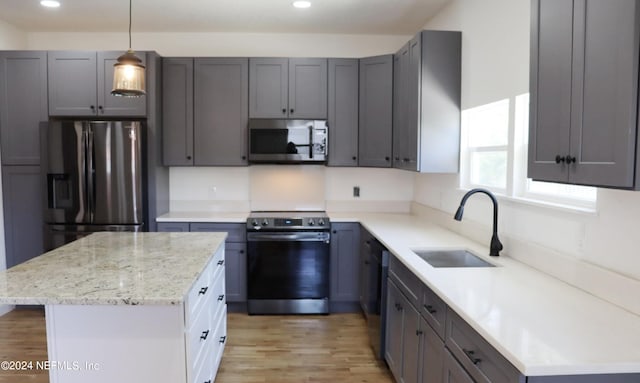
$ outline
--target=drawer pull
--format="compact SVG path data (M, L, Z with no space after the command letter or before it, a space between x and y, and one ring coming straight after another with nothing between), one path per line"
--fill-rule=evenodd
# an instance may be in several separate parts
M221 336L219 342L220 343L225 343L226 341L226 336Z
M224 295L219 295L218 297L218 301L223 301L224 299Z
M470 360L475 365L479 364L482 360L480 358L476 358L475 356L475 352L471 350L462 349L463 351Z
M396 302L395 307L397 310L397 311L401 311L402 309L402 305L398 303L397 304Z
M221 260L217 262L217 266L218 265L220 266L224 264L224 260Z
M204 331L203 331L201 336L200 337L201 340L206 340L208 336L210 331L208 330Z
M208 286L206 287L202 287L199 291L198 295L205 295L208 290Z
M424 305L424 307L427 311L429 314L433 314L437 313L437 310L432 307L434 306L428 305Z
M419 336L423 334L423 331L418 329L416 331L416 336Z

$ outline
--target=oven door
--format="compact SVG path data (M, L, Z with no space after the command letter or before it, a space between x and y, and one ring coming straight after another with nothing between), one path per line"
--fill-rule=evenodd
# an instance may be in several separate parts
M247 232L248 279L248 310L251 314L328 313L330 265L330 235L328 231L304 232Z
M325 162L327 147L327 131L326 122L322 120L282 120L252 119L249 123L249 161L256 163L280 163Z

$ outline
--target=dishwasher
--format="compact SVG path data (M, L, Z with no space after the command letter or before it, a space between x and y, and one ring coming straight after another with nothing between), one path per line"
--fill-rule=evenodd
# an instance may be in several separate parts
M379 359L384 359L385 347L386 323L387 282L389 263L389 253L385 247L378 241L374 237L366 242L364 260L365 265L364 269L363 298L365 302L363 306L367 323L370 343L375 355Z

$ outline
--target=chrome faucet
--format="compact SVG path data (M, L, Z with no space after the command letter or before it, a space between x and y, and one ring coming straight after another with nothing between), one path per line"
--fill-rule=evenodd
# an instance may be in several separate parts
M458 221L462 220L465 203L470 196L476 193L483 193L487 195L492 200L493 206L493 232L490 245L490 256L499 256L499 252L503 249L503 245L498 238L497 230L498 216L498 202L494 195L488 190L479 188L476 188L469 191L464 195L458 208L455 214L454 219Z

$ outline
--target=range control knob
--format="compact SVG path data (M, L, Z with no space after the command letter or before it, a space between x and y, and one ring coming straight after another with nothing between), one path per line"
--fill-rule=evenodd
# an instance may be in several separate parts
M252 221L252 225L254 226L258 226L259 224L258 220L254 219Z
M313 219L309 219L308 224L308 226L314 226L314 222Z
M262 223L263 226L268 226L269 223L267 219L264 219Z
M318 223L320 226L324 226L325 224L324 220L322 219L320 219Z

